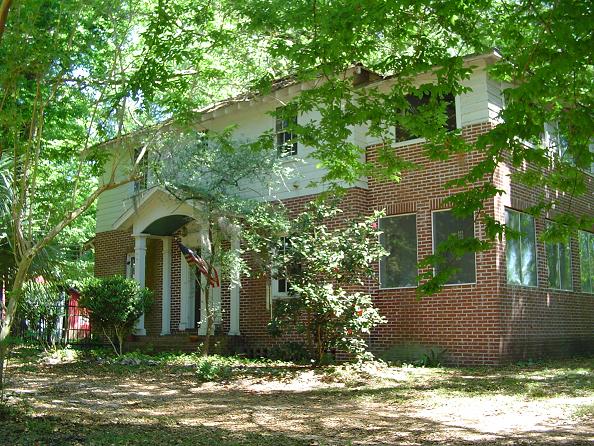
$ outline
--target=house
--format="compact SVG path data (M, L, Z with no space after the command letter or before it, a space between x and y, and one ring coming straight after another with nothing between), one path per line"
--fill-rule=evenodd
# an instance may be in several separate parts
M348 216L385 208L386 216L378 223L384 232L383 241L391 254L378 264L378 283L370 288L375 304L388 321L373 332L368 343L373 352L405 356L420 349L446 349L448 361L458 364L495 364L513 360L565 355L594 350L594 233L581 231L566 244L543 244L538 237L547 225L546 216L536 219L523 211L535 203L536 191L511 180L512 166L501 162L492 180L505 193L486 202L486 211L498 220L523 231L520 239L496 241L492 250L465 256L460 262L461 269L439 294L418 300L415 293L416 261L432 253L435 246L452 233L485 237L485 227L471 219L456 220L443 200L452 192L444 189L442 184L459 176L477 161L479 154L471 153L444 161L431 161L422 154L423 140L403 135L393 147L405 157L422 165L424 169L405 172L399 184L364 178L350 188L341 206ZM181 349L188 346L186 331L205 334L204 309L192 274L175 241L199 248L202 228L198 210L189 203L179 203L161 189L152 188L140 191L131 184L109 191L100 197L97 210L95 275L127 274L155 291L156 304L138 323L139 342L161 348ZM220 331L241 348L262 351L277 342L267 334L266 327L270 314L267 285L263 280L242 279L240 287L224 283L213 291ZM462 135L470 142L497 125L499 112L504 105L502 84L490 78L485 68L499 57L495 53L468 57L465 63L476 67L465 84L472 90L451 100L449 125L461 129ZM209 130L220 130L237 123L236 136L252 139L273 128L280 140L285 141L284 126L266 113L285 103L308 85L286 82L267 95L243 101L225 101L204 111L200 125ZM298 143L290 146L289 158L305 160L297 165L301 176L293 183L276 194L290 210L297 211L323 190L323 186L307 187L324 174L308 156L310 149ZM364 127L352 128L352 141L365 148L367 159L373 161L383 143L369 136ZM576 213L594 215L594 177L589 177L589 193L577 198L572 207ZM393 81L370 75L363 80L385 89ZM317 119L315 112L297 119ZM361 68L353 67L351 75L361 74ZM279 291L278 286L272 290L272 302ZM237 237L230 244L240 246Z

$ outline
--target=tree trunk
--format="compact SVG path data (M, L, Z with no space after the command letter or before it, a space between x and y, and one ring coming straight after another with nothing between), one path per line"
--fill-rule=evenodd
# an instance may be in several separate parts
M202 356L208 356L210 351L210 340L213 329L214 321L214 309L211 303L211 297L210 293L211 289L210 282L210 278L213 274L214 264L215 259L218 252L217 245L217 241L213 239L213 233L211 224L209 224L208 236L210 249L208 249L209 252L204 253L204 257L208 256L207 260L208 264L208 270L207 268L208 275L204 289L204 297L206 312L206 319L207 325L204 346L202 350Z
M8 339L10 332L17 310L24 282L33 259L26 257L18 263L18 268L12 285L12 289L6 307L5 317L2 323L0 334L0 389L4 389L4 367L6 356L8 349Z
M206 329L205 341L202 350L202 356L208 356L210 348L210 334L212 325L211 322L210 296L210 285L207 278L206 283L207 283L204 289L204 299L205 305L207 326ZM208 271L210 275L211 269L209 266Z
M123 348L124 338L123 334L119 333L118 332L117 338L118 336L119 348L119 355L121 356L123 353Z
M9 11L10 7L12 3L12 0L2 0L1 4L0 5L0 43L4 32L5 28Z

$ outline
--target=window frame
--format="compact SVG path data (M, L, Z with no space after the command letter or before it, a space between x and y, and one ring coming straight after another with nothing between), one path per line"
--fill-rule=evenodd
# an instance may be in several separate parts
M416 246L416 264L418 264L419 258L419 244L418 229L418 225L417 212L412 212L414 213L395 214L378 218L378 229L381 228L380 224L380 220L385 219L393 218L402 217L413 215L415 216L415 224ZM381 265L382 257L378 262L378 274L379 290L387 290L410 289L416 289L418 286L418 280L416 285L409 286L389 287L382 287L382 270ZM417 266L416 270L418 275L419 271Z
M435 254L435 248L436 250L435 241L435 233L434 214L440 212L452 212L452 208L447 209L436 209L431 211L431 228L432 254ZM478 283L477 264L477 254L478 253L474 252L474 270L475 282L453 283L449 283L443 284L444 287L448 286L454 286L475 285ZM476 234L476 226L474 216L472 217L473 231L473 237L477 237ZM435 267L432 267L434 277L436 273Z
M568 146L564 136L560 133L559 129L558 122L555 121L551 122L545 122L544 129L541 140L543 145L546 149L553 163L556 163L560 160L568 163L575 167L575 160L567 151ZM590 176L594 176L594 161L592 161L589 168L579 168L580 171ZM589 152L594 154L594 142L589 144Z
M271 281L271 299L291 299L297 296L292 296L288 294L290 286L288 279L286 277L281 279L279 278L273 278ZM281 292L279 290L279 284L280 280L284 280L286 283L287 291ZM287 236L283 236L283 248L286 252L287 240L291 238ZM278 253L277 249L274 249L273 254L275 257ZM276 270L275 273L279 273Z
M590 247L591 239L594 240L594 233L588 231L578 230L578 251L580 263L580 289L582 293L594 295L594 279L592 276L590 279L590 289L589 291L584 288L582 280L582 270L584 265L582 251L581 247L582 245L580 238L581 234L585 234L587 237L588 256L588 265L590 269L594 269L591 264L594 262L594 252L592 252Z
M536 222L535 217L525 212L509 207L505 207L505 214L509 211L516 212L516 213L526 215L532 218L533 224L534 238L535 242L534 242L535 276L535 285L528 285L521 283L513 283L509 282L509 278L507 272L508 269L507 264L508 259L507 252L508 241L506 236L505 254L506 278L506 285L516 286L530 288L539 288L539 279L538 268L539 262L538 253L538 249L537 245L538 243L536 227ZM547 284L548 282L548 276L547 278Z
M299 145L297 139L297 135L287 130L290 125L289 119L284 119L278 115L286 112L284 111L290 108L286 106L277 107L275 111L274 134L274 144L278 154L283 158L289 158L296 157L299 153ZM298 114L296 110L289 117L293 124L298 124ZM283 144L279 144L279 136L283 134ZM286 139L286 135L291 135L288 141L292 141L289 146ZM290 147L290 151L286 149Z

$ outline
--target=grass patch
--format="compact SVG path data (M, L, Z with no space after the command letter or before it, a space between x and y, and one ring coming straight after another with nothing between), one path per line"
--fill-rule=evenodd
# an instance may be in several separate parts
M591 420L594 419L594 403L590 404L587 404L579 406L578 407L574 412L574 416L578 418L583 418Z

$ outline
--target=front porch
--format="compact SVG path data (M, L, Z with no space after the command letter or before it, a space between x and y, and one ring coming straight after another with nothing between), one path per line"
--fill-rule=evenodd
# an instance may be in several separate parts
M126 275L136 280L140 285L150 288L154 294L153 308L139 319L135 333L139 343L146 345L162 345L164 349L195 350L196 346L186 341L189 334L204 336L206 332L208 308L202 291L207 285L203 276L197 275L195 266L190 266L180 251L179 243L197 252L202 252L205 258L209 256L210 248L207 225L202 221L199 204L180 202L161 189L155 188L142 193L129 208L114 224L114 231L130 231L134 244L126 259ZM211 335L238 337L240 333L239 325L240 297L239 276L233 280L222 280L219 286L210 286L210 310L215 313L215 325L220 333L211 332ZM237 234L230 234L229 242L233 248L239 249L239 239Z

